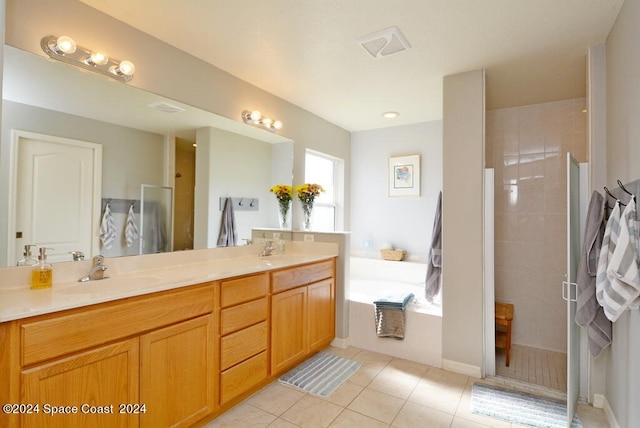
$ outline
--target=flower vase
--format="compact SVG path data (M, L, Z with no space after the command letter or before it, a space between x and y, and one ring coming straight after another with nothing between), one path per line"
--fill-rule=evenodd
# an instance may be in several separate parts
M288 230L289 228L288 214L289 212L291 201L289 200L287 201L279 201L279 225L281 230Z
M311 219L312 215L313 203L306 202L308 203L302 203L303 212L304 216L303 221L303 230L308 231L312 230L311 229Z

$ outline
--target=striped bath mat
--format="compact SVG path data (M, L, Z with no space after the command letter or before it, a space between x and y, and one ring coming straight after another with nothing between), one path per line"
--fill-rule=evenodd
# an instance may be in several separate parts
M479 383L473 383L472 388L472 395L471 400L473 413L481 414L517 424L541 428L563 428L567 427L566 416L567 409L565 402L496 386ZM570 426L574 428L582 427L576 414Z
M333 392L354 373L362 366L360 362L347 359L323 352L320 352L302 363L279 378L280 382L286 385L290 385L298 388L310 393L324 397L329 395Z

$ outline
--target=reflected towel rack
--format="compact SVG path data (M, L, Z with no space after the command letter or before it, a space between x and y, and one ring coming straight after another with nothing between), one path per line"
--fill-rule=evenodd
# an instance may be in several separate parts
M259 211L259 198L241 197L231 197L232 202L234 211ZM219 208L221 212L224 208L227 197L219 197Z
M105 207L107 203L110 204L111 212L115 214L116 213L128 213L130 206L133 205L134 207L134 213L139 214L140 212L140 200L132 199L103 198L102 197L101 206L101 212L104 212Z

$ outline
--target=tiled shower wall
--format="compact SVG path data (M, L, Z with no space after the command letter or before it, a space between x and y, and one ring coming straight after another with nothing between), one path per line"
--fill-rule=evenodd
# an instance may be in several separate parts
M566 153L570 151L579 162L587 162L587 147L586 98L489 111L486 115L486 166L495 168L495 292L496 300L514 304L513 343L562 352L566 352L566 304L561 295L561 284L564 279L566 260Z

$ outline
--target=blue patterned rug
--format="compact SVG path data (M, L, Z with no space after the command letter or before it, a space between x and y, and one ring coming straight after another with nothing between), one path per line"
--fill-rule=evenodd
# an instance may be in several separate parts
M484 415L510 422L540 428L565 428L567 424L566 414L567 410L565 402L496 386L479 383L473 383L472 388L472 413ZM575 414L571 426L575 428L583 427Z
M315 395L323 396L328 396L361 367L361 363L326 353L320 352L297 366L279 378L279 381L284 384L293 386Z

